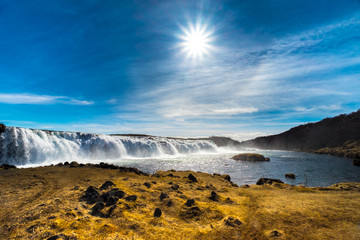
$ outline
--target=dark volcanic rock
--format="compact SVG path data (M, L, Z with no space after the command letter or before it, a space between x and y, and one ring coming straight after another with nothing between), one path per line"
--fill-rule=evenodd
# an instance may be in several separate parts
M100 188L101 190L105 190L112 186L116 186L115 185L114 183L110 181L106 181Z
M256 185L261 185L268 184L272 185L271 184L276 182L277 183L284 183L284 182L278 179L265 178L261 178L257 181Z
M59 235L55 235L51 237L47 238L47 240L77 240L77 237L73 236L68 236L64 234L57 234Z
M170 187L174 190L178 190L179 189L179 185L178 184L174 184Z
M353 165L356 166L360 166L360 160L353 160Z
M190 175L189 173L188 178L191 182L198 182L196 178L196 177L191 174Z
M213 201L219 201L220 197L216 192L212 191L210 196L209 199Z
M286 173L285 176L285 178L295 179L296 177L296 175L292 173Z
M79 166L79 164L75 161L74 161L70 163L70 167L73 167L74 168Z
M105 205L108 206L115 205L118 201L120 199L114 196L111 196L107 198L106 201L103 201L107 204Z
M232 227L236 227L242 225L242 222L238 219L234 219L233 217L229 217L229 218L225 220L225 225Z
M188 199L184 205L188 207L190 207L194 205L195 204L195 200L193 199Z
M164 193L161 193L159 199L160 197L161 202L162 201L164 200L162 199L169 198L168 194Z
M261 161L270 161L270 159L269 158L265 158L263 155L254 153L241 153L243 154L239 154L232 157L232 159L240 161L256 161L254 162Z
M99 168L108 169L118 169L119 167L112 164L109 164L107 163L102 162L99 164L98 165Z
M110 190L106 193L110 194L110 196L114 196L119 198L123 198L125 194L126 193L122 191L117 188L114 188Z
M127 197L124 199L127 201L136 201L137 200L137 196L135 195L131 195Z
M162 214L162 212L160 208L156 208L154 212L154 217L157 218L161 216Z
M191 218L193 218L201 215L202 212L201 211L199 207L195 206L193 207L189 208L188 207L185 211L181 212L180 216L186 219Z
M231 182L231 178L230 175L224 175L224 179L227 181Z
M3 164L1 166L0 164L0 168L3 168L5 170L12 169L13 167L13 169L17 168L15 165Z
M5 132L6 128L6 126L2 123L0 123L0 134L4 132Z
M279 232L275 230L276 231L272 231L270 234L270 237L279 237L283 235Z
M146 183L142 184L148 188L152 187L151 186L150 182L144 182Z
M98 215L102 209L104 209L105 206L104 203L100 202L96 203L92 208L92 213L90 214L94 215Z
M166 206L170 207L174 205L173 204L172 200L168 200L166 204Z
M100 194L96 187L92 186L91 186L87 188L87 189L84 193L84 194L80 199L81 201L85 201L89 204L92 204L100 200Z

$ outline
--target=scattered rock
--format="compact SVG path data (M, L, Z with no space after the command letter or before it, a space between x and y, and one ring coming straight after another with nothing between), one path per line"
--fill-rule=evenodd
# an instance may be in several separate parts
M195 204L195 200L193 199L188 199L184 205L188 207L190 207L194 205Z
M170 177L174 177L175 176L171 173L166 176Z
M105 200L106 205L109 206L116 205L117 201L118 203L119 198L114 196L112 196L108 198L106 202Z
M90 214L94 215L98 215L102 209L104 209L105 206L104 203L100 202L96 203L92 208L92 213Z
M270 159L269 158L265 158L263 155L254 153L241 153L243 154L239 154L232 157L232 159L239 161L270 161Z
M353 160L353 165L356 166L360 166L360 158L358 161L358 159L354 159L356 160Z
M100 164L95 164L94 166L105 169L118 169L119 167L112 164L104 163L105 162L100 162Z
M177 184L173 184L171 187L171 189L176 190L180 189L179 188L179 185Z
M239 219L235 219L232 217L228 217L228 219L223 220L225 221L225 225L232 227L236 227L242 225L242 223Z
M97 189L97 188L93 186L89 186L85 192L84 191L84 195L80 198L80 201L85 201L89 204L91 204L95 203L100 200L100 194Z
M135 195L131 195L127 197L124 199L127 201L136 201L137 200L137 196Z
M211 184L208 185L207 184L205 188L213 190L216 190L216 188Z
M230 175L223 175L225 180L229 182L231 182L231 178Z
M107 181L103 184L102 185L100 188L101 190L105 190L109 188L110 187L115 186L115 184L114 183L110 181Z
M111 215L114 211L117 206L116 205L112 205L108 210L107 214L103 217L106 217L107 218L111 216Z
M188 208L184 211L183 210L180 214L181 217L186 219L191 218L193 218L201 215L202 212L201 211L199 207L195 206L194 207Z
M152 187L151 186L150 182L144 182L146 183L142 184L148 188Z
M106 203L107 199L108 198L109 198L113 196L119 198L123 198L125 196L125 192L122 191L117 188L114 188L110 190L106 193L103 193L102 196L103 199Z
M169 198L168 194L162 192L160 195L160 197L159 197L162 202L164 200L162 199Z
M296 175L292 173L286 173L285 176L285 178L295 179L296 177Z
M172 200L168 200L166 204L166 206L170 207L174 205L173 204Z
M212 191L210 196L209 199L213 201L219 201L220 197L216 192Z
M77 237L73 236L68 236L64 234L57 234L59 235L55 235L51 237L47 238L47 240L77 240Z
M17 167L15 165L3 164L1 166L0 164L0 168L3 168L5 170L12 169L16 169Z
M191 182L198 182L196 178L196 177L191 174L190 175L189 173L188 178Z
M70 167L71 167L75 168L79 166L79 164L75 161L74 161L70 163Z
M162 212L160 208L156 208L154 212L154 217L157 218L161 216L162 214Z
M278 237L282 236L282 234L276 230L274 231L273 231L268 235L271 237Z
M261 178L257 181L256 185L260 185L269 184L271 185L273 183L284 183L284 182L278 179L265 178Z
M0 123L0 134L4 132L5 132L6 128L6 126L2 123Z

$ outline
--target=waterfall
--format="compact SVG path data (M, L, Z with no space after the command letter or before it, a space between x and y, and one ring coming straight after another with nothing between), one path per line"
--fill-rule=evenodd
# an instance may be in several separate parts
M145 136L147 137L124 136L116 136L96 134L35 130L13 127L7 127L5 131L0 136L0 164L6 163L20 166L28 164L48 164L66 161L99 160L129 158L140 158L159 157L182 154L189 154L207 152L218 152L217 146L211 140L192 140Z

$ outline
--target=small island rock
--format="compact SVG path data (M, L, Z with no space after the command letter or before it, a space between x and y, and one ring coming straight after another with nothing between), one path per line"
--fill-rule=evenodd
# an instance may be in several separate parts
M296 177L296 175L292 173L286 173L285 176L285 178L295 179Z
M269 158L265 158L263 155L254 153L240 153L242 154L238 154L232 157L232 159L239 161L270 161L270 159Z
M359 160L355 159L357 160L353 160L353 165L356 166L360 166L360 158Z

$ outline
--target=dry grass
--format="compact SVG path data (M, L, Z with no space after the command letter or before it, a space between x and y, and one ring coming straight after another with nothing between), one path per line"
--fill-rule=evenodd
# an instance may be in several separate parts
M201 173L192 173L199 182L190 182L187 177L190 172L160 172L152 176L145 176L105 169L57 167L43 167L41 168L0 170L0 239L46 239L60 233L79 239L251 239L360 239L360 194L358 184L342 184L328 188L309 188L298 186L294 187L284 184L261 186L235 187L221 176L217 176ZM109 179L128 195L137 195L137 200L133 203L120 198L113 213L107 218L90 215L92 205L78 200L89 185L98 187ZM199 216L189 217L188 208L183 204L189 199L195 199L195 204L201 211ZM226 223L229 217L240 220L242 224L229 226ZM213 201L209 199L212 190L220 196L219 201ZM158 206L162 211L162 217L154 218L154 211ZM160 201L159 197L162 192L170 197ZM178 190L172 190L172 183L180 186ZM150 189L143 185L146 181L151 183ZM174 204L167 206L169 200ZM171 174L176 177L166 176Z

